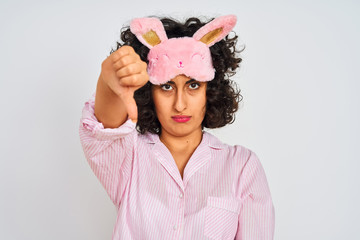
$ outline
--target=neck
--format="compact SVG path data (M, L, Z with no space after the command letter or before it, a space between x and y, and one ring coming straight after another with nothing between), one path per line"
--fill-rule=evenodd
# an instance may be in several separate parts
M201 142L203 133L202 132L201 128L198 129L200 130L195 131L188 135L184 136L174 136L163 130L160 136L160 141L168 148L171 153L180 153L178 152L186 153L193 152Z

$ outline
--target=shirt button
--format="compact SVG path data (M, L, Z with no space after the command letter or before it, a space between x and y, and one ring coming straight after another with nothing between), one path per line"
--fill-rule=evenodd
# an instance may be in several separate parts
M179 198L182 198L183 196L183 194L181 192L179 195Z
M173 227L173 228L175 231L177 227L176 226L175 224Z

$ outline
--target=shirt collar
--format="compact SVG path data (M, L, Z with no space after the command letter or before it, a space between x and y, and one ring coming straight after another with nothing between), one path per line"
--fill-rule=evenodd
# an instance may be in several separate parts
M209 146L210 148L217 149L223 149L225 146L218 138L211 134L205 131L203 131L203 138L200 144L201 145ZM161 142L159 138L159 135L150 133L146 133L144 136L145 140L148 144L155 144Z

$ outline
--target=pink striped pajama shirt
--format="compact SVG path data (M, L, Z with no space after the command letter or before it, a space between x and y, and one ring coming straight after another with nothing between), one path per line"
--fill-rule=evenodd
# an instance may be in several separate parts
M274 209L268 185L264 171L255 153L239 145L231 146L224 144L211 134L204 132L202 140L185 167L183 179L170 152L159 139L158 135L150 134L141 135L135 129L135 124L129 120L117 129L104 129L103 125L99 123L94 115L94 97L85 104L80 126L80 138L87 161L95 174L107 192L117 209L117 217L112 239L187 239L191 240L210 239L273 240L274 230Z

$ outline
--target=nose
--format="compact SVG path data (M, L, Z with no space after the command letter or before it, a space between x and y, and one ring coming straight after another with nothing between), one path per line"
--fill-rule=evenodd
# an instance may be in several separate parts
M187 102L186 95L182 90L178 90L180 91L177 91L176 95L175 104L175 110L180 113L184 111L185 110L187 106Z

